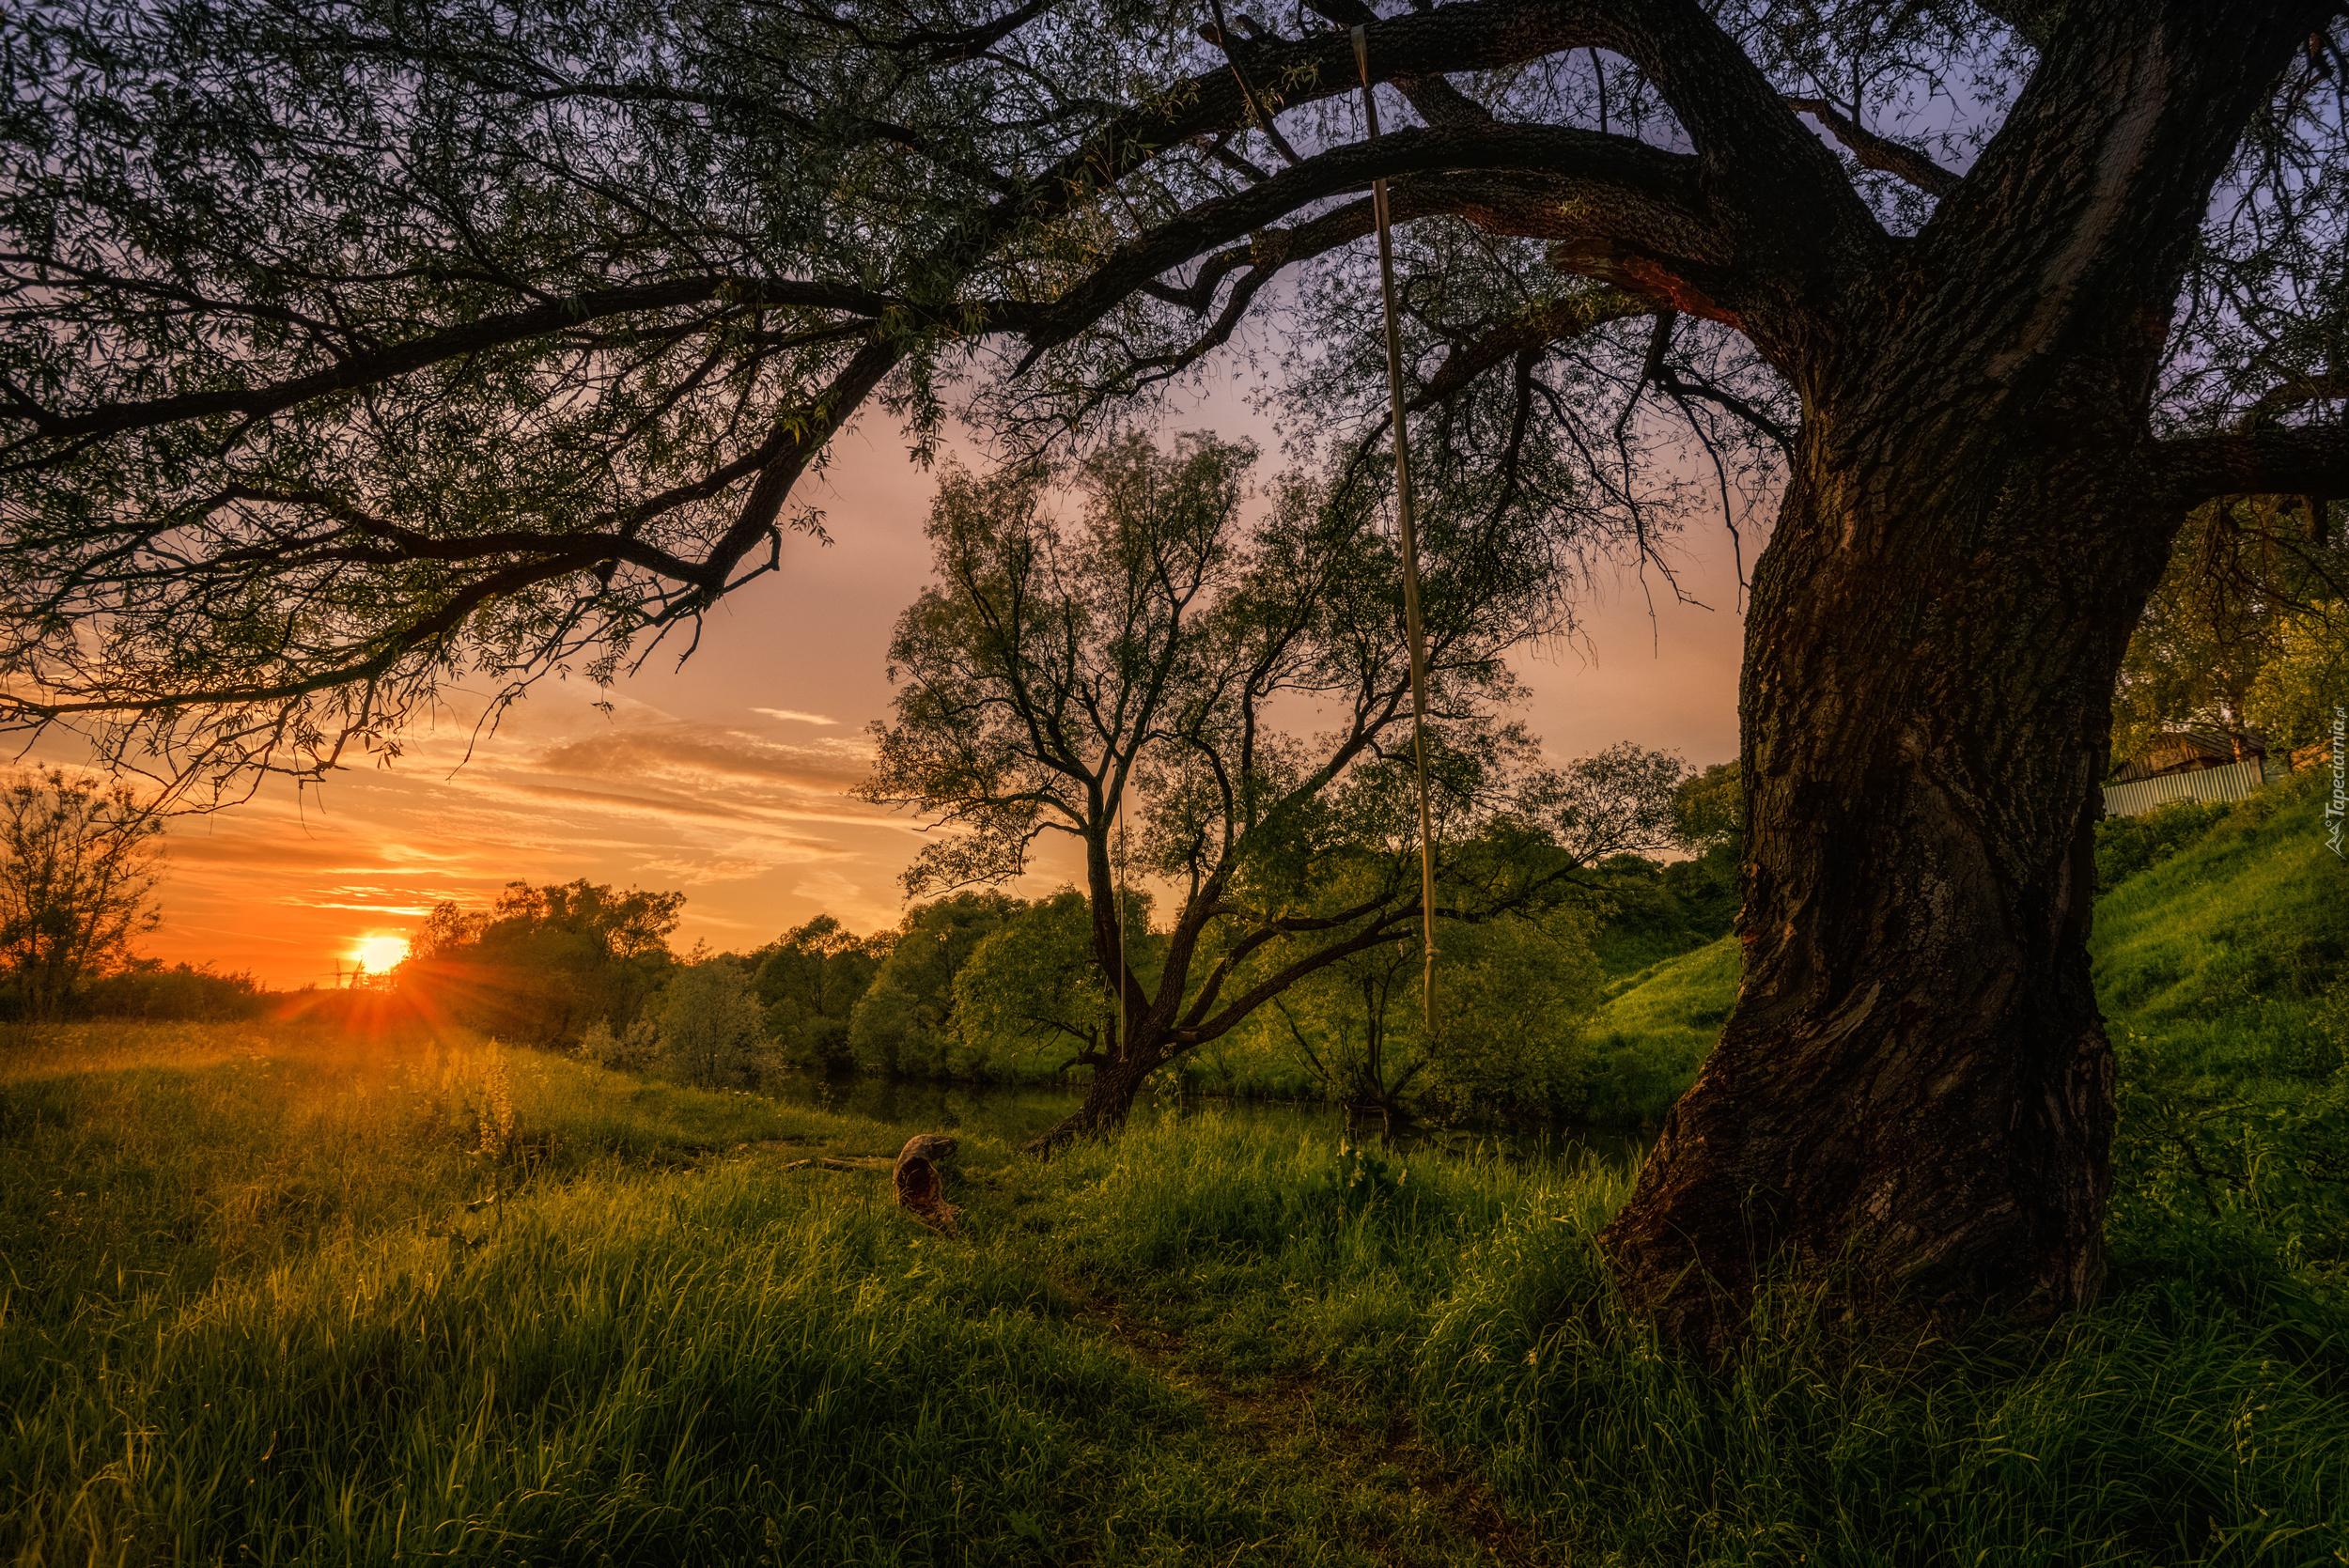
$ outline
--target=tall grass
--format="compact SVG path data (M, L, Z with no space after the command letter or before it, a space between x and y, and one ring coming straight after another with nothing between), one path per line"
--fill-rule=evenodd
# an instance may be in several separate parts
M966 1234L941 1238L890 1207L880 1178L783 1166L804 1154L887 1152L906 1129L643 1081L470 1040L372 1045L230 1028L48 1036L0 1052L11 1284L0 1323L0 1557L24 1563L512 1561L905 1563L1431 1563L1484 1560L1470 1528L1438 1505L1428 1450L1496 1488L1525 1545L1563 1561L1641 1563L2330 1563L2349 1557L2349 1296L2335 1267L2309 1259L2293 1209L2136 1199L2114 1299L2050 1334L1981 1333L1959 1345L1879 1345L1846 1336L1795 1281L1774 1293L1725 1368L1684 1361L1615 1304L1592 1237L1627 1190L1624 1167L1392 1154L1265 1134L1231 1117L1140 1118L1122 1140L1041 1163L972 1138L950 1173Z
M2336 1563L2349 1554L2349 1305L2328 1275L2271 1275L2266 1298L2251 1302L2208 1234L2171 1239L2212 1265L2200 1277L2146 1278L2051 1334L1981 1333L1963 1344L1867 1343L1844 1332L1796 1281L1770 1295L1726 1368L1704 1368L1667 1350L1614 1300L1593 1234L1626 1193L1627 1172L1599 1163L1563 1170L1473 1160L1414 1164L1312 1147L1268 1150L1207 1123L1130 1136L1089 1172L1060 1244L1091 1279L1146 1301L1195 1336L1194 1359L1234 1374L1336 1380L1358 1401L1383 1401L1496 1484L1567 1560L1678 1563L1980 1564Z
M814 1563L1019 1560L1025 1545L1014 1518L1052 1518L1081 1473L1081 1435L1165 1415L1172 1401L1119 1358L1061 1326L1041 1278L985 1251L948 1247L908 1227L869 1184L848 1190L778 1180L739 1162L700 1174L547 1192L508 1203L470 1239L403 1233L334 1239L301 1261L221 1285L179 1308L133 1312L97 1361L39 1375L9 1402L37 1408L8 1435L4 1469L14 1479L17 1529L96 1557L331 1561L438 1558L694 1561L752 1556Z
M407 1559L848 1561L1020 1560L1086 1473L1085 1449L1138 1421L1187 1422L1189 1405L1064 1322L1045 1277L997 1250L947 1245L894 1211L879 1180L797 1171L748 1150L672 1171L708 1140L752 1132L845 1154L893 1148L892 1128L626 1079L555 1059L467 1047L353 1054L324 1039L179 1031L103 1045L89 1032L50 1035L5 1067L9 1194L73 1206L12 1215L9 1294L1 1322L0 1548L25 1561L367 1561Z

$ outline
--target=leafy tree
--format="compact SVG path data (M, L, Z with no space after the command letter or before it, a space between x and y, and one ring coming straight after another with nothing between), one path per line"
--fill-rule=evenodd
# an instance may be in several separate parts
M1572 1116L1589 1100L1589 1065L1583 1023L1598 1003L1601 972L1589 940L1596 924L1595 900L1573 899L1550 905L1534 915L1440 926L1441 967L1432 1032L1425 1026L1420 994L1423 971L1419 943L1407 938L1351 955L1304 978L1271 1002L1276 1019L1258 1026L1288 1048L1331 1097L1354 1111L1377 1113L1389 1130L1411 1119L1419 1102L1456 1116Z
M1024 908L1021 900L999 893L964 892L917 907L909 912L864 995L856 1003L850 1022L849 1044L857 1061L886 1072L940 1073L955 1069L957 977L981 945Z
M702 1088L727 1088L752 1081L757 1077L763 1034L762 1013L749 979L738 965L720 960L681 965L670 977L655 1016L661 1063L685 1082Z
M2329 505L2303 498L2289 505L2270 500L2216 502L2195 511L2137 624L2120 670L2113 722L2113 759L2116 764L2141 753L2165 731L2196 727L2232 737L2239 759L2248 753L2248 729L2274 730L2267 738L2284 746L2317 735L2330 706L2307 680L2349 660L2349 624L2330 601L2349 590L2349 554L2330 529Z
M1559 904L1533 920L1508 919L1479 925L1447 938L1427 1083L1429 1097L1457 1114L1568 1117L1582 1113L1590 1099L1591 1056L1586 1027L1599 1005L1603 975L1590 942L1598 917L1590 903L1579 900Z
M2286 751L2319 739L2330 734L2338 705L2349 699L2349 598L2312 602L2306 613L2288 618L2280 629L2269 656L2244 697L2243 711L2249 722L2263 731L2274 747Z
M1114 993L1095 955L1090 900L1075 889L1066 889L1029 904L979 943L953 978L955 1017L971 1069L983 1072L994 1063L996 1050L1006 1043L1015 1055L1029 1049L1074 1048L1057 1068L1063 1073L1110 1048L1116 1023ZM1119 888L1127 959L1147 980L1161 940L1148 929L1152 898L1143 889Z
M1427 1040L1415 1025L1409 1002L1423 973L1423 953L1408 938L1397 938L1379 946L1349 954L1306 976L1271 1000L1277 1034L1332 1100L1346 1108L1349 1124L1355 1112L1377 1112L1387 1131L1409 1116L1405 1097L1428 1066Z
M594 1022L623 1032L636 1019L672 961L666 939L679 920L684 893L615 890L581 879L557 886L508 883L487 910L465 910L450 900L436 905L411 943L411 956L402 967L401 983L428 1012L438 1011L486 1031L544 1048L577 1044Z
M0 665L13 713L100 725L104 745L225 768L325 768L351 745L395 747L399 719L452 676L510 691L552 668L605 675L821 526L797 488L846 423L886 412L926 451L950 406L1011 437L1112 425L1118 401L1206 369L1256 312L1291 314L1283 409L1366 477L1383 414L1366 181L1387 177L1399 232L1408 411L1424 475L1464 507L1533 511L1578 552L1647 549L1700 494L1657 455L1686 445L1733 521L1741 499L1777 495L1776 528L1754 571L1743 701L1747 943L1740 1004L1607 1242L1629 1296L1702 1339L1740 1298L1759 1255L1859 1260L1881 1308L1952 1322L1988 1306L2031 1318L2088 1300L2101 1280L2112 1069L2087 969L2088 854L2121 655L2187 511L2217 497L2349 494L2342 408L2344 143L2339 0L1475 0L1387 14L1344 0L1194 36L1194 16L1083 1L674 7L663 0L401 1L102 0L0 18L0 132L10 166L41 171L2 192ZM1353 24L1392 129L1362 136Z
M1259 518L1247 520L1245 484L1254 450L1200 434L1163 453L1139 435L1108 444L1077 469L1078 515L1063 518L1049 504L1052 470L1036 464L983 479L949 474L929 524L941 580L904 614L891 648L895 721L876 726L877 763L862 793L965 830L932 842L906 877L910 891L1018 877L1045 833L1074 839L1084 856L1094 962L1121 1001L1109 1046L1078 1056L1094 1069L1083 1105L1038 1143L1115 1128L1151 1072L1230 1030L1306 973L1402 936L1420 919L1409 791L1392 753L1407 742L1409 692L1393 541L1344 495L1292 476L1277 481ZM1555 898L1596 854L1665 841L1678 760L1622 746L1561 771L1536 766L1532 742L1496 712L1518 692L1504 655L1563 625L1544 539L1491 515L1431 506L1423 595L1435 760L1451 840L1486 851L1442 878L1451 919L1477 921ZM1117 858L1131 848L1139 869L1176 887L1153 983L1119 949ZM1355 859L1371 843L1381 869L1347 908L1315 908L1326 863ZM1279 717L1306 702L1335 717L1332 729L1310 738L1281 727ZM1523 843L1514 862L1478 840L1488 827ZM1132 821L1132 845L1115 835L1121 803Z
M1744 835L1742 782L1738 765L1735 760L1707 767L1685 780L1675 791L1672 809L1674 840L1681 848L1701 856L1724 844L1742 845Z
M630 890L624 893L582 878L566 884L535 887L522 881L508 883L493 903L478 940L491 950L548 936L584 937L609 957L626 960L667 955L667 938L679 923L685 893Z
M755 992L766 1013L768 1030L788 1059L836 1067L849 1062L848 1034L852 1014L894 941L894 934L861 939L827 913L786 933L756 969Z
M8 967L20 1016L35 1019L56 1018L85 983L130 964L132 939L160 924L151 898L159 878L161 820L127 787L53 769L21 776L0 792L0 957Z

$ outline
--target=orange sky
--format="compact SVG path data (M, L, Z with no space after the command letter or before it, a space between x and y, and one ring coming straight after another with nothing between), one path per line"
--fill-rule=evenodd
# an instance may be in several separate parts
M145 944L152 955L252 971L270 986L331 985L364 937L407 935L439 898L483 904L506 881L590 880L686 892L678 946L750 949L823 910L861 931L896 923L903 908L896 879L918 847L915 823L845 797L864 769L863 726L886 711L885 646L893 620L928 577L923 528L934 478L910 465L891 430L838 442L822 505L834 544L787 541L782 571L739 592L712 614L697 653L680 672L669 658L615 691L610 715L595 711L593 688L551 680L507 715L495 736L475 737L465 707L407 736L407 753L389 769L353 768L309 791L273 784L246 805L169 825L163 925ZM1715 609L1678 605L1655 577L1656 620L1640 583L1627 576L1584 612L1590 647L1523 663L1535 694L1525 717L1560 759L1628 739L1707 764L1735 755L1736 672L1741 630L1728 542L1718 525L1691 532L1684 587ZM1018 892L1040 893L1066 879L1054 862Z

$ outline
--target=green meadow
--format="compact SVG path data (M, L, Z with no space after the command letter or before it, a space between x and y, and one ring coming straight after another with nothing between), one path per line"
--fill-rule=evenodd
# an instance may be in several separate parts
M947 1167L961 1234L931 1233L890 1203L886 1173L798 1162L893 1153L909 1129L732 1093L701 1092L482 1040L257 1023L57 1026L0 1038L0 1560L18 1564L272 1563L1338 1564L2336 1564L2349 1561L2349 1118L2339 986L2341 873L2319 861L2313 797L2287 790L2184 834L2117 884L2100 909L2096 954L2124 1070L2108 1299L2049 1332L1982 1327L1958 1343L1852 1339L1805 1280L1780 1280L1725 1361L1693 1364L1617 1307L1593 1239L1629 1186L1622 1166L1357 1149L1219 1113L1142 1112L1122 1140L1041 1162L980 1134ZM1735 982L1720 944L1660 963L1617 985L1596 1045L1602 1107L1649 1115L1694 1068Z

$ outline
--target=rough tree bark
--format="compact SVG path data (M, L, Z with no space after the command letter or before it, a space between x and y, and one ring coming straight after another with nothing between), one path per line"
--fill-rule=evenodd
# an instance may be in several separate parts
M2327 7L2138 7L2074 5L2060 40L1982 167L1828 332L1784 355L1807 405L1802 439L1774 536L1756 570L1740 698L1750 847L1738 926L1744 983L1717 1050L1674 1110L1627 1206L1604 1234L1626 1292L1681 1339L1718 1346L1743 1318L1760 1269L1783 1257L1841 1281L1877 1323L1952 1325L1985 1311L2030 1321L2088 1303L2101 1283L2114 1070L2089 974L2093 837L2117 666L2183 515L2150 435L2155 375L2201 204L2278 63Z

